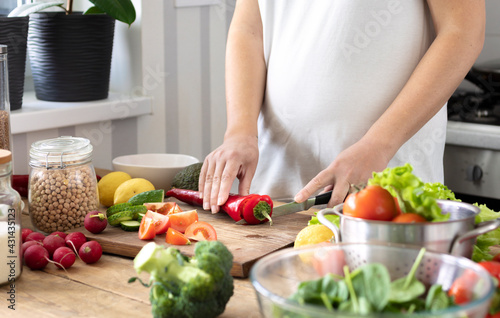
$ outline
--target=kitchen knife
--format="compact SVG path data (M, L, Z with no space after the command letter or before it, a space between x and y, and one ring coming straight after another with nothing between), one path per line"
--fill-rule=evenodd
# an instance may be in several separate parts
M332 196L332 190L327 192L323 193L316 196L308 199L301 203L293 202L285 204L275 207L273 207L273 211L271 217L273 217L291 214L296 212L308 210L310 208L316 205L327 204Z
M301 203L293 202L274 207L271 216L273 218L277 216L287 215L301 211L304 211L316 205L327 204L332 196L332 190L327 192L323 193L316 196L308 199ZM235 223L238 224L246 224L246 220L241 220Z

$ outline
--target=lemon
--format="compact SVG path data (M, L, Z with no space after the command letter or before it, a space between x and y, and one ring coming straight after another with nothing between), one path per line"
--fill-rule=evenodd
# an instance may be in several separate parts
M143 178L133 178L126 181L119 185L114 194L114 198L113 203L115 204L127 202L131 198L137 194L155 189L154 185L149 181Z
M333 232L329 228L322 224L314 224L306 227L301 230L297 235L294 243L294 247L297 248L303 246L316 244L326 242L331 240L334 236Z
M108 173L99 180L98 185L99 199L101 204L107 207L113 205L114 199L114 194L119 185L128 180L133 179L130 175L124 172L120 171L116 171Z

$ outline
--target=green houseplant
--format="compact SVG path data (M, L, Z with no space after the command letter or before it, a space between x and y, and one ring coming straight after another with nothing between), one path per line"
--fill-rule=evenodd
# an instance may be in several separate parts
M135 21L136 15L135 9L131 0L88 0L94 5L85 12L79 12L73 11L73 0L59 1L40 3L30 3L20 6L12 11L8 16L24 16L29 15L28 48L36 95L38 99L48 101L68 102L89 101L103 99L108 97L111 62L114 34L115 20L131 25ZM44 11L46 8L58 8L62 9L57 11Z

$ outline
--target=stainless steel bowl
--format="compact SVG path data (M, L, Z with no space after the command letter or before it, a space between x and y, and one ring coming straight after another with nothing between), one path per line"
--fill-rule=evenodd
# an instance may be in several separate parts
M421 246L433 251L471 258L476 237L500 227L500 219L481 223L475 226L475 217L481 211L478 207L467 203L447 200L437 200L443 213L450 213L450 219L444 222L410 223L397 223L386 221L375 221L347 216L342 214L343 203L331 209L324 209L318 212L318 220L334 232L336 242L356 242L360 243L367 242L388 242ZM339 228L325 218L325 214L334 214L340 216L340 224Z
M301 282L320 278L330 272L341 275L343 266L347 265L351 271L367 263L381 263L387 267L392 280L407 276L421 248L403 246L391 244L345 243L334 244L316 245L312 247L296 248L289 248L268 255L259 260L252 268L250 274L250 279L256 292L260 307L262 317L309 317L314 318L331 317L344 318L361 317L354 314L335 312L329 312L326 308L305 304L301 305L287 298L294 293ZM490 301L494 293L495 286L489 273L483 268L467 258L426 251L422 260L416 272L416 277L429 288L432 284L441 284L444 290L448 290L454 281L466 271L473 271L476 275L477 279L473 288L474 300L464 305L451 307L433 313L427 312L416 312L411 317L441 317L451 318L458 317L483 318L488 310ZM382 318L397 317L410 317L406 315L391 313L361 316Z

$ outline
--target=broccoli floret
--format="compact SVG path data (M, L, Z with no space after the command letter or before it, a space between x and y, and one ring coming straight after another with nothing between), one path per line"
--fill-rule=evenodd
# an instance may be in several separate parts
M218 241L201 241L196 244L194 257L189 258L181 254L179 250L171 247L167 248L152 242L144 246L134 260L134 266L138 274L144 271L150 273L150 300L154 317L177 317L181 318L200 317L216 317L222 313L234 290L233 278L230 274L233 259L232 255L223 244Z

